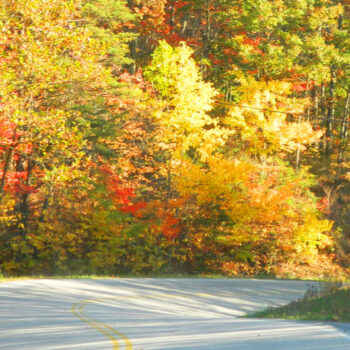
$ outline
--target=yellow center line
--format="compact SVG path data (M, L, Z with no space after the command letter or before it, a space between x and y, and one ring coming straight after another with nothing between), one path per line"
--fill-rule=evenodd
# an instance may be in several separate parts
M132 350L132 344L130 340L124 335L118 331L111 327L90 317L85 314L84 309L85 305L103 300L106 301L106 299L96 299L94 300L86 300L73 305L71 308L71 312L79 319L97 330L104 335L111 341L113 346L113 350L120 350L120 346L119 341L113 334L117 335L117 336L123 340L125 344L126 350Z
M113 345L113 350L118 350L120 349L119 345L119 341L108 333L105 329L99 326L98 323L90 318L85 317L87 316L81 316L85 314L83 314L82 309L84 305L78 304L72 306L71 310L74 315L82 321L86 323L90 326L94 328L104 335L109 338ZM78 305L79 307L77 311L77 309Z
M120 339L124 342L126 350L131 350L133 349L131 341L123 334L108 325L98 321L87 315L84 311L84 307L89 304L100 302L108 302L114 299L124 300L148 298L152 299L187 298L190 296L184 295L173 295L165 293L155 293L157 294L142 296L138 296L134 295L130 296L116 296L107 298L103 298L89 299L85 300L73 305L71 308L72 313L78 318L82 321L86 323L97 330L104 335L109 338L113 345L113 350L120 350ZM196 293L192 295L203 297L212 297L214 296L209 294L203 293Z

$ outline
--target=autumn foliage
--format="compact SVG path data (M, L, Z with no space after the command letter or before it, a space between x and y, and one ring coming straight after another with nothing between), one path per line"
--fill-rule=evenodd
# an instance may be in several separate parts
M350 109L349 84L349 6L344 2L271 1L178 0L76 0L72 1L4 0L0 6L0 211L0 275L94 273L104 274L219 273L229 275L267 275L297 277L345 277L350 265L349 204L348 126Z

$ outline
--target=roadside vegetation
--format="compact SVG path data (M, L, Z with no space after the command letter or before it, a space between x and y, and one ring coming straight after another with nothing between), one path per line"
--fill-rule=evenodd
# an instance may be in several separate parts
M0 272L7 276L34 275L177 275L223 274L227 276L272 276L282 278L323 279L330 275L343 280L350 272L350 149L349 145L350 95L350 1L302 0L185 0L1 0L0 8Z
M312 291L306 294L304 298L298 301L291 302L287 305L279 307L269 308L263 311L249 315L246 317L261 318L275 318L299 320L337 321L338 322L350 322L350 287L345 288L339 288L332 291L328 290L319 292Z

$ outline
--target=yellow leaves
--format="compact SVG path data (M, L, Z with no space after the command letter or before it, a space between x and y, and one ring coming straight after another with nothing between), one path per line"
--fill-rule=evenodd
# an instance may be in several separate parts
M18 218L16 216L14 209L16 204L14 199L12 196L3 194L0 198L0 234L6 232L8 228L16 222Z
M182 197L188 198L195 197L197 205L205 207L216 206L226 213L226 214L234 223L247 223L255 217L256 213L250 206L246 199L244 192L245 182L248 181L249 175L252 170L252 165L239 161L229 161L219 157L208 156L207 161L208 166L203 168L199 165L188 162L183 162L175 181L176 188ZM237 240L241 239L236 235Z
M302 223L301 223L296 232L293 242L294 249L299 253L307 256L311 259L318 254L319 250L323 250L333 245L332 239L328 234L332 229L333 224L331 221L318 219L316 215L311 212L307 212Z
M49 169L46 170L44 176L42 180L47 183L55 184L59 188L64 188L67 184L85 176L85 172L80 167L79 162L77 158L74 163L69 166L64 164L54 165Z
M175 180L177 190L183 195L195 194L199 203L203 204L223 195L227 193L234 192L235 187L243 183L248 177L250 166L239 161L231 162L221 158L211 156L207 158L208 167L202 167L198 164L194 164L188 161L182 160L181 167L178 171L178 175Z
M264 154L271 154L282 151L292 152L297 149L303 150L307 144L311 144L318 141L322 135L322 131L314 131L310 123L303 121L297 116L293 122L288 121L288 114L301 114L306 106L308 101L301 99L294 99L289 96L291 84L284 82L275 81L267 82L258 82L251 78L246 81L242 87L243 96L238 106L232 107L224 122L236 131L244 143L251 148L252 153Z
M297 149L304 150L306 146L314 143L318 142L323 134L322 130L314 131L310 123L306 122L302 122L298 123L294 122L296 123L291 123L283 125L280 129L281 133L278 141L281 148L286 150L290 152Z
M318 214L311 196L307 194L303 188L303 180L301 176L292 175L289 169L281 164L264 162L264 164L240 159L230 160L220 156L208 155L205 165L194 164L189 161L182 161L181 166L177 170L174 185L180 197L186 199L187 203L192 203L192 211L196 212L198 222L203 221L203 226L197 224L189 230L196 235L208 232L218 247L225 247L238 252L243 252L246 245L251 246L259 251L250 255L258 254L255 259L264 260L258 249L273 251L277 254L282 254L316 255L321 250L332 245L332 240L328 234L331 228L331 222L319 219ZM205 249L205 243L198 243L198 249ZM184 209L184 216L188 215L188 209Z
M9 6L0 21L0 27L5 31L11 32L17 39L12 41L11 49L18 55L7 64L14 69L15 75L10 83L15 86L21 83L24 91L29 91L34 96L39 94L44 90L46 94L55 91L60 84L66 84L74 78L81 83L87 79L91 79L93 74L96 78L102 76L106 70L97 64L106 52L98 41L92 40L90 32L83 26L72 26L68 24L79 17L79 12L76 1L57 1L31 0L24 2L15 0L12 4L13 8ZM12 16L12 12L17 12L23 16ZM60 86L62 90L66 86Z
M161 41L153 56L152 64L146 70L145 75L158 91L160 96L159 109L154 114L157 121L163 128L163 138L161 142L171 143L176 144L177 151L174 155L179 157L192 147L196 148L201 154L203 158L210 153L209 148L209 144L214 145L222 144L226 136L227 132L219 127L217 123L208 113L212 108L213 99L217 93L210 83L204 82L201 77L196 63L192 57L193 51L184 44L175 48L170 47L165 41ZM206 146L206 149L201 152L202 146Z

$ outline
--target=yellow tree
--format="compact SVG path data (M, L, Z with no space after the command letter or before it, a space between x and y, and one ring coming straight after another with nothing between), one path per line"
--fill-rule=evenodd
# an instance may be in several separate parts
M242 80L240 90L241 100L238 106L234 106L222 117L216 119L209 114L216 93L209 84L202 81L195 63L191 58L192 51L184 45L174 49L163 41L154 54L152 63L146 72L146 76L158 92L160 109L154 118L163 128L159 138L172 153L169 161L172 174L172 196L167 197L168 212L175 218L167 228L175 234L170 236L175 243L176 234L183 249L183 261L189 270L199 268L222 269L227 272L236 273L241 269L251 272L274 271L285 262L314 258L323 249L331 246L331 240L327 234L331 226L329 222L320 218L314 198L308 189L313 180L303 168L297 173L283 160L287 154L301 151L308 145L316 142L321 135L307 122L290 122L288 114L301 113L306 104L304 100L290 98L290 84L282 82L258 82L254 80Z
M0 84L0 113L2 125L10 125L12 131L11 142L1 143L0 167L1 179L0 197L9 189L12 174L17 173L17 188L11 192L16 202L15 209L20 217L20 223L17 228L0 236L3 241L13 236L26 233L29 221L40 219L49 203L58 202L62 195L66 194L66 185L72 183L82 175L86 144L84 137L89 126L84 121L77 107L95 98L94 95L108 88L112 81L110 70L105 68L100 61L106 56L106 45L95 40L91 32L86 28L85 21L81 16L81 1L49 1L37 0L22 1L3 0L0 5L0 27L1 31L0 60L1 79Z
M236 132L235 137L240 147L240 151L248 150L249 154L267 158L277 154L280 156L287 153L304 151L307 146L317 143L323 132L313 130L311 123L302 119L303 112L308 105L308 100L300 98L292 98L292 84L282 81L257 81L251 77L241 79L241 85L237 91L241 95L240 102L235 106L230 107L229 111L225 119L226 124L235 129Z
M152 84L155 90L159 92L158 99L158 110L154 115L157 122L163 127L163 131L159 138L163 142L171 149L175 159L179 159L192 149L197 151L204 158L214 150L218 145L223 144L225 137L225 131L218 126L218 120L211 117L209 113L212 109L213 102L217 93L210 83L203 81L196 63L192 56L193 50L184 44L174 48L164 41L160 41L159 45L153 54L153 59L151 65L146 68L145 76Z

